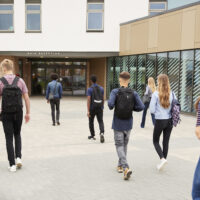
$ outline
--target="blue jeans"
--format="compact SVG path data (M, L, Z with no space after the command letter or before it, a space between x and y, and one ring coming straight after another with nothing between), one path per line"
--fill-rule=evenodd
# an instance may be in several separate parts
M141 125L142 128L146 127L145 126L146 116L148 108L149 108L150 102L148 102L144 104L145 106L143 113ZM151 114L152 120L153 125L155 125L155 115L153 114Z
M194 176L193 184L192 195L193 200L200 200L200 158L197 164L196 170Z

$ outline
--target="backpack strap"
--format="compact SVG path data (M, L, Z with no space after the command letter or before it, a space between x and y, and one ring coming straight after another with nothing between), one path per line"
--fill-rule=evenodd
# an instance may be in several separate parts
M12 86L17 86L17 84L20 78L19 78L17 75L13 81Z
M4 86L10 85L9 84L6 78L4 77L3 76L0 80L1 80Z

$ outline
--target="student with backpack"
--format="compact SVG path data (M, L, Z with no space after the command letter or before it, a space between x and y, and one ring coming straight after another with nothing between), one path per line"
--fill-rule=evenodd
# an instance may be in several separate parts
M51 107L51 112L53 124L51 125L55 126L57 122L57 125L60 125L60 100L62 97L62 84L57 81L58 79L58 75L55 73L54 72L51 76L52 81L49 83L48 84L46 92L46 95L47 103L50 103ZM55 114L55 108L56 110L56 117Z
M169 145L170 136L174 125L176 126L177 121L173 118L172 114L177 114L171 111L177 108L178 108L178 102L177 105L175 104L176 98L175 94L171 91L169 80L167 75L163 74L162 74L158 76L158 86L157 91L154 92L151 99L150 108L150 112L155 115L155 121L156 119L153 135L153 143L156 150L160 158L160 162L157 166L158 171L159 170L163 169L163 168L167 162L167 158ZM163 147L162 149L159 143L160 137L163 132Z
M145 106L145 108L143 112L142 120L141 124L141 128L144 128L145 126L146 117L147 111L149 107L152 95L156 90L156 87L154 78L150 77L148 80L148 85L147 85L145 93L143 98L143 102ZM151 114L152 120L153 125L155 125L155 118L154 114Z
M124 171L124 180L128 180L131 176L132 172L130 168L129 167L127 160L127 149L130 135L132 127L133 127L133 118L132 114L133 110L138 112L143 110L144 109L144 105L141 100L139 96L136 92L129 88L128 89L128 85L130 81L130 74L127 72L124 72L120 73L119 78L120 88L117 88L111 91L110 97L108 101L108 106L110 110L115 109L113 119L112 128L114 131L114 137L116 149L119 159L118 165L117 168L118 173L123 173Z
M194 176L192 192L192 196L193 200L199 200L200 198L200 158L197 164ZM195 132L198 139L200 139L200 97L199 97L195 104L195 108L197 112L197 117L196 128Z
M104 91L103 87L99 86L97 83L97 78L95 75L91 75L91 77L90 79L92 83L92 85L89 89L88 87L87 96L87 115L89 119L89 122L90 136L88 136L88 139L91 139L96 140L95 136L94 123L94 119L96 115L97 119L97 120L99 124L100 134L100 142L103 143L105 142L104 133L104 125L103 118L104 100Z
M13 74L14 69L14 65L12 60L6 59L1 62L1 69L4 75L0 80L0 96L2 96L2 109L1 116L4 130L5 134L7 151L8 155L8 159L10 166L9 168L10 172L16 172L16 169L22 168L22 162L21 157L22 159L21 148L22 144L21 139L21 129L23 118L23 106L22 97L24 98L26 107L25 122L28 123L30 119L30 103L27 86L23 80ZM15 152L13 145L13 136L15 141ZM14 161L16 157L16 162Z

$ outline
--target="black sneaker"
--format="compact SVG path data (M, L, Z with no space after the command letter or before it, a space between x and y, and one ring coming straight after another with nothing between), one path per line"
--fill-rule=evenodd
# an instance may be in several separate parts
M100 135L100 142L103 143L105 142L104 134L102 132Z
M95 140L97 139L93 136L88 136L89 141L91 139Z
M60 122L57 122L58 127L60 124Z
M53 123L52 126L55 126L55 123Z

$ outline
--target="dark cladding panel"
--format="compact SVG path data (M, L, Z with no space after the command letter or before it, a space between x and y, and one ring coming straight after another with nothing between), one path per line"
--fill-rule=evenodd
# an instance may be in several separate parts
M0 0L0 4L13 4L14 2L14 0Z
M26 0L26 4L41 4L42 2L41 1L43 0Z
M87 0L89 4L90 3L104 3L104 0Z

